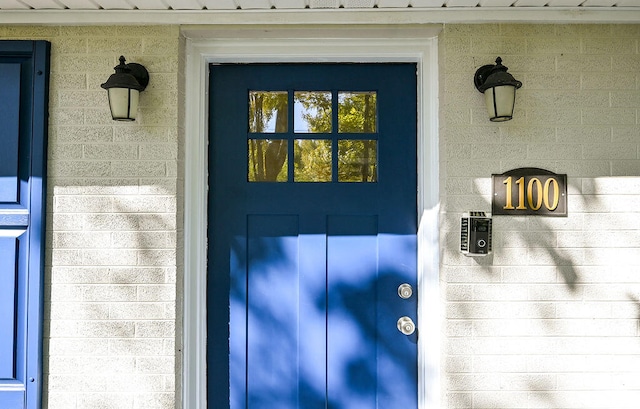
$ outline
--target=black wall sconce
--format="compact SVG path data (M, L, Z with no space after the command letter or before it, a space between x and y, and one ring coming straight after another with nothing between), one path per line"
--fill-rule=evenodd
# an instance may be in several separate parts
M119 56L120 65L114 67L115 73L109 77L109 79L100 86L108 91L109 102L111 113L113 120L126 121L132 121L136 119L139 97L139 92L144 90L149 82L149 74L146 68L140 64L134 63L125 64L125 56Z
M511 74L507 73L508 68L502 65L502 59L498 57L495 65L484 65L477 70L474 77L474 83L477 89L484 94L490 121L497 122L512 120L515 101L516 90L522 86L522 82L515 79Z

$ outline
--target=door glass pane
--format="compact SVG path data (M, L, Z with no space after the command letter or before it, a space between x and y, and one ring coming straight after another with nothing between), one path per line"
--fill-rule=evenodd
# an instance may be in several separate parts
M254 133L280 133L287 132L288 128L288 99L286 91L249 91L249 132Z
M294 93L294 132L299 133L332 133L332 100L330 92L318 91L298 91Z
M338 92L338 132L343 133L372 133L376 132L377 115L376 103L377 97L377 92Z
M279 140L270 140L250 139L248 142L248 180L251 182L287 182L287 158L288 150L287 145L287 140L277 139Z
M294 182L331 182L332 178L332 144L331 140L325 139L308 140L296 139L294 147Z
M338 182L377 182L377 141L373 140L340 140L338 143Z

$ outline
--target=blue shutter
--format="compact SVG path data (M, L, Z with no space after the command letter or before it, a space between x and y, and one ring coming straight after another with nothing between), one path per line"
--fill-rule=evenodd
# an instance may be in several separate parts
M36 409L41 407L42 373L42 333L45 209L47 111L50 44L44 41L0 41L0 324L0 409Z

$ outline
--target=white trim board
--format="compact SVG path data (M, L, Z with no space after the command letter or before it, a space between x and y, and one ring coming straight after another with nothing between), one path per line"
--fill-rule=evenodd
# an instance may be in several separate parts
M208 64L213 63L289 62L416 62L418 69L418 201L419 221L418 244L418 325L421 335L419 342L419 409L437 409L440 405L440 319L438 223L438 75L437 36L440 30L439 26L408 27L370 26L362 32L351 27L317 27L312 31L303 27L291 27L279 30L270 28L267 35L264 27L239 28L222 30L201 28L182 31L186 38L186 108L184 121L185 131L185 252L184 299L183 409L206 409L206 262L207 218Z

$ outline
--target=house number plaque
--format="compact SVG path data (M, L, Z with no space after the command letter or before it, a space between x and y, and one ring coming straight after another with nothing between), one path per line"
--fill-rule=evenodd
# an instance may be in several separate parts
M531 215L563 217L567 215L567 195L566 174L557 174L540 168L521 168L508 171L502 174L492 174L492 215Z

